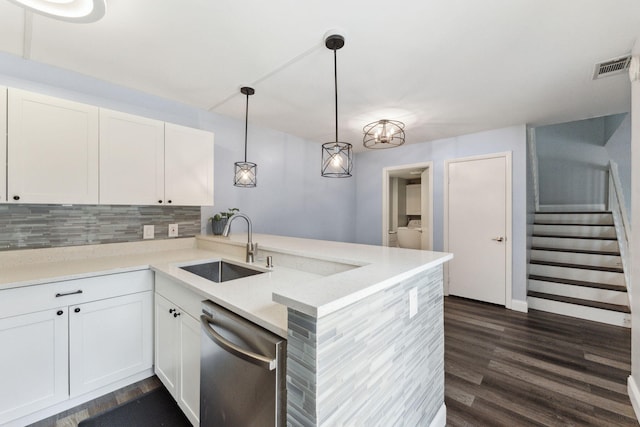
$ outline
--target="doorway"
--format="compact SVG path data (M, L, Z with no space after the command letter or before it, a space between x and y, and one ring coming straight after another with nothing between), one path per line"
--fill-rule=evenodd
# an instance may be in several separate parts
M433 250L433 162L418 163L383 168L382 246L400 247L398 240L398 229L412 239L411 234L417 233L415 241L407 246L415 249L428 250Z
M511 152L482 156L454 159L445 161L445 174L444 251L454 253L454 259L448 263L447 273L448 294L511 307L511 205Z

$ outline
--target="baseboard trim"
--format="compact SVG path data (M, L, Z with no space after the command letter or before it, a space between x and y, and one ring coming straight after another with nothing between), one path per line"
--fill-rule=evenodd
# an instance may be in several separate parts
M628 376L628 394L637 419L640 421L640 391L632 375Z
M586 211L590 212L595 211L601 211L605 212L606 208L605 204L584 204L564 205L540 204L538 211L540 213L544 213L545 211L558 212L567 212Z
M445 427L446 425L446 407L445 403L443 403L430 424L429 427Z
M528 305L527 301L512 299L511 304L511 310L517 311L519 312L528 313Z

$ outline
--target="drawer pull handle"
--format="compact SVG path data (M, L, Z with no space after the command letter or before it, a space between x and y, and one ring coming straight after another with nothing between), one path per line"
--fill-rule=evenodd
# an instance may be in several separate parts
M82 290L78 290L76 291L65 293L56 293L55 298L61 297L78 294L82 294L83 292Z

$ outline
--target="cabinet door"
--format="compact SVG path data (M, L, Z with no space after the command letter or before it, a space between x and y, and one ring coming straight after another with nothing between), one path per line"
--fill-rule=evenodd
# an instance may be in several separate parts
M406 185L406 215L421 215L421 185L418 184Z
M179 384L177 402L193 425L199 425L200 405L200 332L200 322L183 311L180 316L180 365Z
M67 307L5 318L0 320L0 425L14 419L63 401L68 398L68 322Z
M214 150L213 133L201 130L165 123L165 196L167 204L198 206L213 205L213 180Z
M164 122L104 109L100 109L100 204L149 205L164 203Z
M176 396L177 392L179 371L178 366L179 355L178 348L180 329L180 323L174 316L178 307L157 293L155 295L155 373L173 396Z
M8 90L8 192L9 202L18 203L93 204L98 204L98 108L92 106L13 89Z
M6 87L0 87L0 203L7 202L6 166L7 142L7 91Z
M152 336L153 332L152 321L152 292L149 291L72 306L69 307L69 333L70 395L74 397L143 371L152 367Z

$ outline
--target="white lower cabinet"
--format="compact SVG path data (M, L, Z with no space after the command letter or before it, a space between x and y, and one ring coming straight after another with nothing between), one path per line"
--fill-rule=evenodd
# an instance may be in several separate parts
M10 422L132 376L152 368L153 275L147 270L30 286L0 291L0 391L0 425Z
M199 425L200 407L200 322L197 320L202 298L188 290L178 283L174 283L163 276L156 275L155 314L155 372L193 425Z
M70 379L69 393L72 398L137 373L152 366L153 361L152 348L153 329L152 324L152 292L150 291L87 303L70 307L69 336L69 349Z
M2 385L0 387L0 425L43 408L63 401L68 398L68 324L67 306L58 309L54 309L0 319L0 376Z

